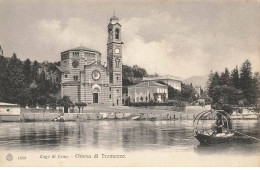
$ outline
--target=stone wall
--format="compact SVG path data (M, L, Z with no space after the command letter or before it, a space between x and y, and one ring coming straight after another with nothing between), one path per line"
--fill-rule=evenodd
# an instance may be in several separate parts
M163 110L175 111L179 112L183 112L185 109L185 107L170 106L147 106L148 109Z
M50 121L62 115L62 113L21 113L20 118L21 121Z

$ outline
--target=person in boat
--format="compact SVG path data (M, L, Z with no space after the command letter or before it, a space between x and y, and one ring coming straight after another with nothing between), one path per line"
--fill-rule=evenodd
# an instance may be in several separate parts
M216 129L216 133L219 134L217 133L222 133L222 127L224 126L224 122L222 118L221 114L218 113L217 115L217 119L215 123Z
M233 128L232 125L232 123L230 117L226 117L226 121L224 121L224 126L223 126L226 130L227 128L227 131Z

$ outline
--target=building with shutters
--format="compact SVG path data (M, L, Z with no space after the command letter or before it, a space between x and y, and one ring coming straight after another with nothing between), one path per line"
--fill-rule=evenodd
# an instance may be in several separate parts
M158 83L151 81L146 81L135 85L128 86L128 98L129 102L135 103L136 102L148 102L153 101L162 102L166 102L163 100L168 99L168 86L163 84Z

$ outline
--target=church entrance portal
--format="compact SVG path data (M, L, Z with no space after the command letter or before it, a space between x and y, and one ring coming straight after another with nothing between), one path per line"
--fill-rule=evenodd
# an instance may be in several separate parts
M93 103L98 103L98 93L93 93Z
M68 106L64 106L64 113L68 113Z

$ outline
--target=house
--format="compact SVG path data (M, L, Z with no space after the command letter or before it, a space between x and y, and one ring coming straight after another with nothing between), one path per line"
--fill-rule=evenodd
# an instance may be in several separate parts
M147 102L151 101L164 102L167 98L168 100L168 86L163 84L157 83L153 81L145 81L138 84L128 86L128 98L130 102Z

